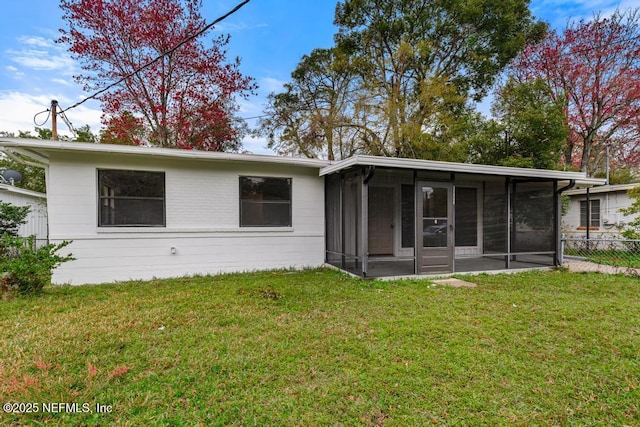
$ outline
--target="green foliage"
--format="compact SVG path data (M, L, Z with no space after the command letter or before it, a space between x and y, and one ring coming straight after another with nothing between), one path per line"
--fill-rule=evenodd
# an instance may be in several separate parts
M93 133L92 133L89 125L85 125L76 129L76 137L73 142L88 142L93 143L97 142L98 137Z
M547 85L541 80L519 83L510 78L500 89L492 107L495 118L487 121L479 126L480 130L476 136L470 140L469 155L472 162L505 166L547 169L557 168L568 133L564 116L562 103L555 101L550 97Z
M43 168L24 164L16 161L7 157L3 157L0 153L0 169L12 169L20 172L23 176L23 182L15 184L18 187L42 193L46 193L45 172Z
M493 84L499 72L527 42L541 38L547 27L532 16L526 0L470 2L465 0L444 1L421 0L347 0L337 3L335 18L338 33L335 37L336 45L330 49L317 49L303 58L292 75L292 82L285 86L286 92L271 96L266 118L262 123L262 132L270 138L270 146L283 154L300 154L311 157L323 155L330 159L342 158L359 153L396 157L405 157L460 161L465 159L464 124L469 100L482 98Z
M621 234L625 239L636 240L640 240L640 186L627 190L628 197L633 200L631 207L620 209L621 213L628 215L637 215L637 218L626 224Z
M46 193L45 171L43 167L39 167L28 165L14 159L4 156L0 152L0 169L12 169L20 172L23 176L23 181L15 186L25 189L42 193ZM51 130L43 128L36 127L37 136L32 135L30 131L19 131L18 138L33 139L51 139ZM14 138L15 136L12 132L0 131L0 137Z
M23 238L4 234L0 240L0 271L2 275L3 287L11 288L16 287L21 294L30 294L39 292L50 283L52 272L60 264L74 259L71 255L61 256L57 252L71 243L67 241L57 244L49 244L38 247L34 236Z
M30 211L30 206L16 206L9 203L0 201L0 236L7 234L14 237L17 237L19 227L27 222L27 216Z
M634 173L634 168L617 165L611 168L609 175L609 184L611 185L628 184L633 183L638 181L638 177ZM606 178L606 167L605 170L599 171L593 174L593 177L600 178Z

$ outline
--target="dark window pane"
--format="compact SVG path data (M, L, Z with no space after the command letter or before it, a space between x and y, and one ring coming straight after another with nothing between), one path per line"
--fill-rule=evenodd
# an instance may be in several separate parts
M101 212L102 214L102 225L113 225L144 226L154 224L163 224L164 220L163 216L163 200L122 199L115 199L112 207L103 207Z
M413 248L415 239L415 190L413 185L401 185L401 230L402 248Z
M592 200L590 205L591 209L590 215L591 219L589 222L591 227L600 227L600 200ZM580 201L580 227L587 227L587 201Z
M101 186L106 188L113 189L115 196L138 197L164 197L164 173L152 172L131 171L111 170L98 171L101 178Z
M99 226L165 226L165 173L159 172L108 170L99 170L98 175L100 196L99 205Z
M443 219L423 219L423 247L447 247L448 223L447 218Z
M459 247L466 246L477 246L478 227L477 216L478 212L477 199L477 188L456 188L455 207L455 245Z
M591 203L591 227L599 227L600 225L600 201L598 200L592 200Z
M291 226L291 178L244 177L240 177L240 226Z
M423 217L428 218L447 218L448 202L448 189L436 187L422 187L423 195Z

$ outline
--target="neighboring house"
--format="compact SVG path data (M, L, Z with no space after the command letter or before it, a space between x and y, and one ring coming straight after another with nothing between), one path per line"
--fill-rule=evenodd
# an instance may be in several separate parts
M627 190L640 186L640 182L635 184L607 185L589 189L589 193L587 196L587 189L574 189L564 192L564 195L569 197L569 204L562 221L562 230L566 238L585 238L587 234L587 227L589 227L589 238L619 238L621 228L637 217L634 215L626 215L620 212L620 208L629 208L634 201L628 197Z
M30 206L30 211L26 219L28 221L19 228L18 234L23 237L35 235L38 244L43 244L47 242L48 235L47 220L46 194L41 193L24 189L8 184L0 184L0 201L8 203L17 206Z
M373 277L397 275L524 268L556 265L560 243L560 192L570 185L602 185L603 180L586 178L582 173L552 171L365 156L332 162L321 160L155 148L0 138L0 150L25 156L46 168L50 241L73 240L68 248L77 260L64 264L54 271L53 282L78 284L293 267L316 267L327 263L362 276Z

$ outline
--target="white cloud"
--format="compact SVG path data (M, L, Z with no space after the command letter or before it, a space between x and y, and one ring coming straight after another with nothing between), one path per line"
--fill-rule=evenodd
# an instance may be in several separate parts
M21 50L9 50L5 52L10 56L12 61L26 68L46 71L61 70L64 75L73 75L76 68L76 64L70 57L65 54L51 54L51 52L45 50L27 49Z
M262 91L269 93L282 91L285 83L288 83L285 81L269 77L264 78L260 79L259 84Z
M38 36L30 36L24 35L17 38L18 43L16 48L7 50L4 53L10 60L24 68L41 71L60 71L64 75L70 76L77 72L77 66L74 60L70 56L62 45L56 44L53 40Z
M51 40L38 36L18 36L18 41L22 44L30 46L46 48L50 48L55 47L55 43Z
M4 68L14 77L14 78L19 79L23 78L25 75L25 73L20 71L18 68L10 65L9 65Z
M549 21L552 27L562 31L569 23L573 23L583 20L588 21L592 20L595 14L599 14L603 17L608 17L617 9L622 11L632 8L634 9L640 7L640 0L533 0L531 3L531 9L535 15Z
M55 97L49 94L33 95L25 93L13 91L0 91L0 109L3 113L0 117L0 130L17 133L19 131L29 131L33 132L35 126L34 117L37 113L45 111L50 108L51 102ZM100 128L100 121L101 111L95 108L82 105L65 113L74 126L78 127L87 124L91 127L92 131L97 132ZM63 121L59 120L59 132L62 136L70 134ZM58 99L62 107L69 105L74 101L65 97L59 98ZM48 117L46 112L37 116L37 123L40 124ZM50 117L47 122L39 127L51 127L51 122Z
M243 144L242 151L254 154L258 154L275 155L275 152L267 148L267 139L263 137L259 137L247 136L242 141Z
M251 25L247 23L243 22L234 23L230 22L220 22L214 26L213 31L225 33L231 33L259 28L269 27L264 23L260 23Z
M70 79L67 80L58 78L53 78L50 80L54 83L65 86L70 87L71 87L75 86L72 80Z

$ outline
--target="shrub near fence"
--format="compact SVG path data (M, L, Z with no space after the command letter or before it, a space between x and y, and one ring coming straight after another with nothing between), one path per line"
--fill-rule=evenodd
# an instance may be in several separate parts
M563 240L563 259L567 261L576 260L589 262L617 267L636 269L640 269L640 240L608 239L572 239L568 238Z

